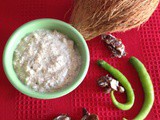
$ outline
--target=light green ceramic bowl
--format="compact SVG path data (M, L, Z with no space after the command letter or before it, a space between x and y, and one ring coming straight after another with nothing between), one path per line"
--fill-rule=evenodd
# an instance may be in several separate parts
M83 80L87 73L89 65L89 51L86 43L82 35L74 28L70 25L66 23L59 20L51 19L39 19L27 23L23 25L14 32L9 39L5 47L3 55L3 65L6 75L11 83L16 89L25 94L31 97L43 99L48 99L57 98L65 95L69 93L75 89ZM82 66L80 72L74 81L69 85L60 90L50 93L42 93L36 92L22 83L18 78L14 70L12 62L13 62L13 55L14 51L19 43L21 39L30 33L38 29L43 29L56 30L66 35L75 42L79 50L82 57Z

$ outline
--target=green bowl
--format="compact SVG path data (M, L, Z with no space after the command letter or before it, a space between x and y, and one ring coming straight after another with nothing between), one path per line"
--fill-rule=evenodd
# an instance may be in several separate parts
M27 23L23 25L14 32L9 39L5 47L3 55L3 65L5 73L11 83L16 89L25 94L29 96L34 98L47 99L57 98L65 95L69 93L75 89L77 87L78 87L85 77L87 73L89 65L89 52L88 47L83 37L75 28L68 24L59 20L53 19L38 19ZM74 81L69 85L57 91L49 93L44 93L36 92L22 83L18 78L14 70L13 65L13 57L14 51L19 43L21 39L30 33L38 29L43 29L56 30L66 35L75 42L80 52L82 59L82 64L81 69L78 75Z

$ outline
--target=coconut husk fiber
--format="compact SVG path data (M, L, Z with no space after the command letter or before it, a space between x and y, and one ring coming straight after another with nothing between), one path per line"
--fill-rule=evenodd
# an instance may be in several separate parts
M159 0L75 0L73 11L71 16L70 23L83 35L86 40L89 40L104 33L109 33L125 31L139 26L143 23L147 21L152 14L156 8L159 2Z

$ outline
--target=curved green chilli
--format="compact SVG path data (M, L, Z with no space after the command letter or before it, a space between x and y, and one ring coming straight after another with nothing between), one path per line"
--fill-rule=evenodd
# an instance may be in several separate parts
M150 77L145 67L137 58L133 57L131 57L129 61L130 61L130 62L136 70L137 71L140 78L140 82L141 81L145 96L143 97L145 97L143 105L139 113L134 119L135 120L144 120L146 118L150 111L153 105L154 101L154 91L152 82Z
M122 110L128 110L133 106L135 98L133 90L129 82L125 76L118 70L110 65L106 62L102 60L98 60L98 65L99 65L109 72L114 78L118 80L125 89L127 96L127 102L123 104L118 102L115 97L114 94L113 90L111 93L111 98L114 105L118 108Z

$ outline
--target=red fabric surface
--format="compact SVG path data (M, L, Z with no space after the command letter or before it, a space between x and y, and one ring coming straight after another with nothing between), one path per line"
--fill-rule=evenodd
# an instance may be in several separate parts
M127 56L121 59L114 58L110 58L110 53L99 37L87 42L90 52L90 58L91 58L89 71L86 77L80 86L75 90L69 94L63 97L57 99L47 100L40 100L28 97L17 91L10 83L6 77L3 70L2 64L0 66L1 67L0 71L1 75L0 84L0 120L51 120L56 116L62 113L67 113L75 120L79 120L82 116L82 107L87 108L91 113L95 113L99 115L100 120L119 120L125 117L130 119L134 118L141 108L143 101L144 96L140 81L136 72L134 68L128 62L129 57L133 55L137 57L144 63L150 74L154 85L155 93L155 100L154 105L150 113L145 120L156 120L160 119L160 95L159 91L160 83L160 40L160 5L159 7L149 21L138 29L134 29L130 31L123 33L115 33L114 35L122 39L126 47L127 52L128 52ZM2 63L2 56L4 47L9 37L13 32L17 28L28 21L40 18L53 18L62 20L68 22L70 14L70 10L73 5L73 0L10 0L6 0L0 3L0 45L1 63ZM128 111L122 111L115 108L111 101L110 96L103 93L101 89L97 85L96 80L101 76L106 74L107 72L98 66L97 67L96 61L99 59L104 59L112 65L120 70L129 80L131 84L134 89L136 100L135 98L135 103L132 109ZM117 99L120 101L125 102L125 95L117 94Z

